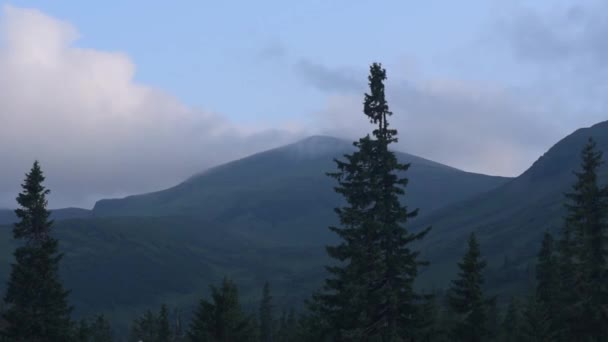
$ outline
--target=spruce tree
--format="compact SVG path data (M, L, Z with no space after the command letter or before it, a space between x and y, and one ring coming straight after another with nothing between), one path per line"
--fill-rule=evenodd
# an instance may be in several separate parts
M482 286L484 282L482 272L486 265L485 261L481 259L480 247L478 242L474 233L471 233L468 242L468 249L464 256L462 261L458 264L460 271L457 279L452 281L452 285L448 295L448 302L451 309L459 317L453 328L452 337L454 341L480 342L488 335L487 328L487 310L486 305L487 301L484 297Z
M98 315L95 319L89 328L89 340L83 340L82 342L113 342L111 326L109 322L104 315Z
M192 320L188 334L189 338L193 342L218 341L226 342L255 341L256 333L251 318L246 315L241 309L239 302L238 290L235 284L226 277L219 288L211 285L211 292L212 302L205 300L201 300Z
M521 314L519 305L518 301L514 298L512 298L508 306L507 311L503 320L502 325L502 340L505 342L516 342L519 340L521 323Z
M525 307L523 315L523 322L521 328L521 332L517 341L526 342L551 342L555 341L557 336L556 332L551 325L551 320L549 314L542 304L534 296L530 296ZM583 338L578 341L584 340Z
M570 260L564 260L562 267L570 267L574 277L573 284L563 284L562 292L570 291L573 297L568 302L559 304L565 305L565 310L571 320L568 325L572 334L580 338L586 338L596 341L603 341L608 334L608 269L607 260L608 246L607 242L608 226L608 188L599 184L598 175L599 168L602 164L602 152L597 150L595 141L590 137L581 154L581 170L575 173L577 179L571 192L566 194L568 201L566 208L568 212L566 219L566 233L569 234L570 251L562 250ZM569 290L566 286L572 286Z
M168 308L164 303L161 307L158 318L158 331L157 342L170 342L172 338L171 325L169 319L169 313Z
M273 311L272 298L270 294L270 287L268 282L266 282L263 288L262 299L260 305L259 311L260 321L260 342L273 342L273 328L274 324Z
M13 236L22 243L14 252L15 260L11 272L4 300L8 307L3 316L9 325L5 332L9 340L34 342L41 341L68 341L73 332L70 316L72 309L68 304L67 299L69 292L64 289L59 277L59 264L63 256L58 252L58 241L50 235L53 221L49 219L50 213L47 209L47 195L51 192L43 186L45 178L37 160L21 185L23 190L16 199L20 207L15 212L20 221L14 225Z
M557 260L554 250L554 241L552 235L546 231L543 239L541 248L538 257L538 261L536 269L536 299L538 303L547 313L554 329L558 328L556 323L557 319L557 313L559 310L559 272Z
M557 300L559 304L558 309L555 313L555 325L559 327L558 336L560 341L568 342L574 339L576 335L576 329L575 324L577 316L576 309L577 295L576 290L576 267L574 261L574 244L572 228L567 221L562 231L562 235L558 245L558 255L559 287Z
M340 226L329 228L341 238L339 245L327 247L327 252L337 263L326 268L330 274L322 290L314 299L320 303L321 314L328 323L335 340L362 340L380 338L384 341L397 341L414 336L416 294L413 287L421 261L411 245L416 240L423 238L429 229L416 233L409 232L404 225L417 214L417 210L410 211L406 206L400 203L400 196L404 195L408 179L402 176L410 164L401 164L388 146L397 141L397 130L389 128L388 118L392 115L385 97L385 86L386 72L379 63L374 63L370 68L369 83L370 93L365 95L363 111L375 128L371 138L369 134L354 143L356 152L345 155L345 161L335 160L339 171L328 174L338 181L338 186L334 190L345 198L346 206L334 209L340 218Z
M144 315L137 319L132 323L131 330L129 338L129 342L150 341L157 341L159 334L159 321L158 316L151 311L147 310Z

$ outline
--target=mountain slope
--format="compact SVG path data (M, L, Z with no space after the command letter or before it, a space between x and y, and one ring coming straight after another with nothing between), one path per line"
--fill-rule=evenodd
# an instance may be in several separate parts
M213 222L217 222L236 232L252 238L262 239L270 243L292 243L301 244L306 242L314 244L325 243L332 237L325 228L336 219L333 208L340 204L340 197L333 192L335 181L324 174L336 169L333 159L353 150L351 142L329 137L315 136L296 143L261 153L208 170L172 188L158 192L119 199L98 201L92 213L97 217L126 216L181 216L200 217ZM397 153L399 159L412 165L407 175L410 180L406 197L408 205L419 208L425 213L489 190L507 182L510 178L494 177L466 172L405 153Z
M59 220L63 220L77 218L84 218L89 217L92 213L90 210L78 208L63 208L61 209L51 210L51 219L59 221ZM13 209L0 209L0 225L10 224L14 223L17 219Z
M426 272L425 277L438 283L448 275L455 274L455 261L462 252L469 232L476 231L485 255L493 266L500 266L507 258L513 266L523 270L530 267L540 246L541 236L546 230L558 234L562 224L564 198L563 193L569 191L575 179L572 171L579 170L581 149L590 136L596 140L599 149L608 157L608 122L602 122L591 127L578 130L557 143L534 163L527 171L515 179L486 193L462 202L445 207L419 220L416 224L422 227L427 224L433 224L433 230L422 244L423 250L432 263L434 270ZM604 164L599 175L603 182L608 181L608 170Z

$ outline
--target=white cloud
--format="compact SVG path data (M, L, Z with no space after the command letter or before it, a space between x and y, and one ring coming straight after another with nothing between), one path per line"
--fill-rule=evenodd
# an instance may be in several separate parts
M135 66L128 56L118 53L79 48L73 46L79 35L73 26L35 10L4 6L0 30L2 42L0 49L0 193L13 194L8 199L4 196L0 197L0 206L12 206L20 182L34 159L39 159L47 176L47 185L52 189L51 206L80 205L91 206L98 197L150 191L169 186L209 166L269 147L279 145L295 136L280 130L269 131L261 127L241 127L219 114L187 107L166 93L134 81Z
M511 176L521 173L552 144L562 137L559 129L545 119L548 115L544 108L526 102L500 87L453 80L420 80L408 82L391 73L388 69L387 96L393 115L388 122L399 131L398 149L468 171ZM317 114L318 122L326 133L352 138L363 135L370 131L371 126L362 112L362 94L339 94L330 97L325 109Z

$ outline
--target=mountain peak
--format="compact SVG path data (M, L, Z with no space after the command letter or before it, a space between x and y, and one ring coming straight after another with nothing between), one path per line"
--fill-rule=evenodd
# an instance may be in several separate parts
M314 135L280 148L278 148L284 152L288 152L292 157L301 158L312 158L329 154L333 155L337 152L347 151L353 148L352 143L346 140L334 137L321 135Z

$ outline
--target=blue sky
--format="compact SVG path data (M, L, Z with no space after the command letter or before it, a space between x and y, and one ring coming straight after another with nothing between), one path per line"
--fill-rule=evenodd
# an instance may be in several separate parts
M354 140L370 130L360 108L370 62L381 61L388 71L387 92L394 115L391 124L401 132L398 149L468 171L507 176L518 176L558 140L577 129L606 119L608 83L608 46L604 43L608 30L608 2L598 0L512 1L493 0L447 1L218 1L4 1L0 17L0 146L16 146L0 153L7 167L0 182L0 206L11 205L23 173L34 159L40 159L47 172L51 188L58 189L53 206L77 205L91 207L97 199L163 189L211 166L294 141L313 134L327 134Z
M82 34L77 46L127 53L137 65L136 80L167 90L188 105L203 107L224 113L232 118L248 121L262 117L282 120L286 117L303 116L322 107L325 95L300 80L292 65L302 59L332 68L353 68L363 72L356 75L364 82L366 67L371 61L382 61L388 67L413 59L428 73L449 72L449 66L442 65L452 52L474 43L483 27L488 23L493 6L487 1L450 2L442 1L278 1L201 1L187 0L175 2L137 0L92 2L78 1L13 1L12 5L36 8L54 17L70 22ZM376 12L375 19L368 14Z

